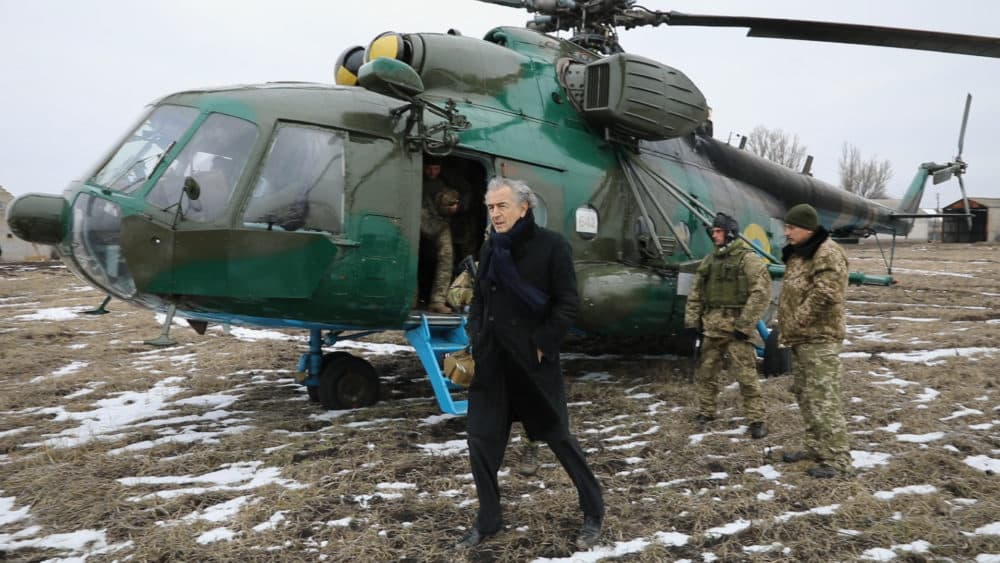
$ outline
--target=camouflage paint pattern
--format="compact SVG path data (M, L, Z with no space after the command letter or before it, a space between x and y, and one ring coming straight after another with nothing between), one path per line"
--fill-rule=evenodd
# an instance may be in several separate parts
M298 83L275 83L180 92L156 102L196 108L202 113L164 157L163 165L133 193L118 193L86 181L66 193L68 208L81 193L115 203L124 219L121 235L129 269L140 273L134 292L126 294L108 287L74 256L72 213L64 212L59 249L69 265L90 283L137 303L161 309L172 302L190 316L299 322L304 326L349 326L396 329L406 320L417 283L422 155L410 145L405 114L391 114L407 102L360 88ZM450 100L471 125L460 132L453 155L478 161L488 175L502 174L523 179L538 192L547 213L546 226L564 234L573 247L583 304L577 327L598 334L637 335L675 331L683 325L685 295L677 295L679 275L714 249L698 216L675 197L653 186L666 218L652 213L656 234L687 243L669 245L663 257L651 259L638 230L640 214L617 161L624 150L586 123L558 78L557 66L564 57L586 64L599 56L564 40L519 28L499 28L489 32L486 40L442 34L412 34L413 62L425 86L424 99L441 105ZM664 141L638 143L634 150L648 167L712 211L726 212L755 232L753 239L767 249L782 244L780 218L787 207L809 200L810 194L838 194L825 199L815 195L822 221L833 229L891 225L890 209L840 196L841 190L769 163L698 133ZM282 233L244 228L241 220L275 130L283 122L340 130L346 138L343 231ZM225 212L210 222L178 221L174 227L175 214L145 203L145 196L212 112L238 117L256 124L259 134ZM583 206L596 211L600 221L596 235L583 237L576 230L576 211ZM169 249L155 248L154 234L172 230ZM433 128L441 119L426 111L424 123Z

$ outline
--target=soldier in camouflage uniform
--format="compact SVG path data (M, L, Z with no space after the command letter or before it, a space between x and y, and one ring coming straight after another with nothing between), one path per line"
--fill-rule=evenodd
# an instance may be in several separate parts
M428 302L428 310L437 313L450 313L451 309L446 304L447 293L452 278L453 264L453 245L449 220L458 210L460 195L458 191L437 180L440 173L440 164L427 163L424 168L424 191L421 212L420 232L421 236L432 243L435 251L434 273Z
M788 451L783 456L788 463L812 458L819 464L807 471L812 477L827 478L851 472L851 459L845 419L842 413L840 386L841 377L839 355L846 332L845 321L845 304L848 281L848 261L841 247L829 238L829 232L819 224L817 211L807 203L791 207L785 217L785 234L789 244L782 250L786 269L779 304L780 343L791 348L793 359L793 386L805 427L803 442L806 451Z
M697 271L696 278L688 298L685 313L685 325L689 331L704 334L699 365L696 371L700 411L695 419L703 423L715 419L717 395L720 389L720 374L726 363L740 386L745 414L750 422L749 431L754 440L767 436L762 395L755 362L756 354L750 337L770 300L770 277L764 262L738 237L739 225L734 218L718 213L709 232L716 250L704 259Z

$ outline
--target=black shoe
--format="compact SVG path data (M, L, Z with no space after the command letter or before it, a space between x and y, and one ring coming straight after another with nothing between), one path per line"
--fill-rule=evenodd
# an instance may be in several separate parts
M807 474L814 478L825 479L834 478L842 475L841 471L831 466L821 464L807 470Z
M583 524L578 533L575 542L576 547L581 550L588 550L596 544L600 536L602 528L602 518L598 516L585 516Z
M807 460L813 459L811 455L807 452L803 451L785 451L782 455L782 461L786 463L794 463Z
M711 422L715 420L715 416L700 414L698 414L694 419L696 423L701 424L705 424Z
M749 427L749 432L753 440L754 439L762 439L768 435L768 431L766 426L764 422L752 422Z
M478 527L473 526L459 542L455 544L454 549L459 550L466 550L477 546L496 533L484 533L479 530Z

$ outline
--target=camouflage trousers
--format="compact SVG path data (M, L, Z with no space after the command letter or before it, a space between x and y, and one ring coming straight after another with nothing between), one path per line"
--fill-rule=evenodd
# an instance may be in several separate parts
M436 258L432 283L429 300L429 304L436 304L445 305L450 284L452 280L453 258L452 238L447 222L441 221L425 229L423 224L421 234L427 237L433 245Z
M726 367L740 385L745 415L752 422L763 422L765 414L760 383L755 365L755 351L752 343L729 338L705 337L702 344L700 361L696 373L698 388L699 414L710 417L715 416L717 396L720 390L720 374Z
M838 343L805 343L792 346L793 374L792 390L796 397L805 428L803 443L806 452L818 461L844 472L851 472L851 460L846 423L842 410L840 385L841 380L839 355L842 345Z

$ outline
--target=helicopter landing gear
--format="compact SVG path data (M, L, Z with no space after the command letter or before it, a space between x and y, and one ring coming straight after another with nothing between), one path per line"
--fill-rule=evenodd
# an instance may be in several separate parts
M376 403L379 397L379 380L373 366L367 360L342 352L335 352L324 356L324 365L317 390L317 398L324 408L335 410L349 409L370 406Z
M93 315L104 315L110 312L105 308L112 298L112 295L107 295L100 305L94 309L81 312L82 314Z
M324 371L332 362L341 358L351 356L351 354L345 351L335 351L324 354L322 358L322 363ZM320 387L317 385L306 385L307 391L310 402L320 402Z

